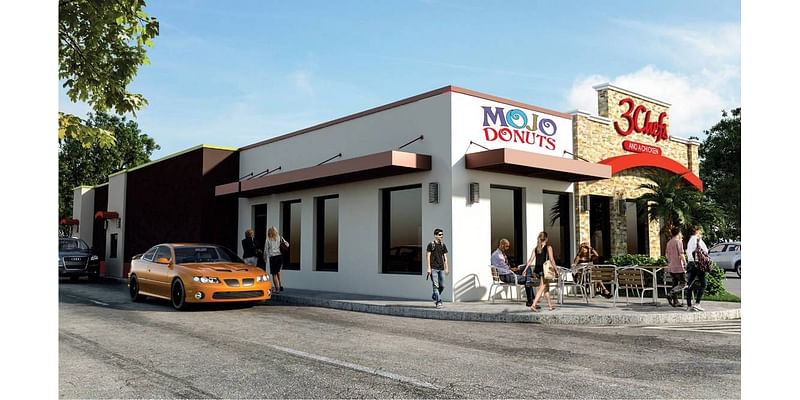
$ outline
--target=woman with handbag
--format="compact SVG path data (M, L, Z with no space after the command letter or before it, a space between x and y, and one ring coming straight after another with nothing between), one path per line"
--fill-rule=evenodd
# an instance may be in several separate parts
M267 238L265 248L265 255L268 257L270 273L273 278L273 285L274 291L283 291L282 281L280 273L283 263L283 255L281 249L282 245L288 248L289 244L279 233L275 226L271 226L267 232Z
M533 274L537 275L540 283L530 311L537 312L537 305L544 293L550 310L555 310L549 290L549 284L558 278L558 273L554 259L552 246L547 244L548 236L546 232L541 232L537 238L537 244L526 264L526 273L533 262Z

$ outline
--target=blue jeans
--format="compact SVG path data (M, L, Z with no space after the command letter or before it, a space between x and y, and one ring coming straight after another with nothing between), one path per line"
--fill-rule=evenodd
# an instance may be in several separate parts
M688 306L692 306L692 297L695 296L696 300L695 304L699 304L702 300L705 290L707 286L706 273L699 271L694 262L689 262L687 266L687 273L688 289L686 297Z
M445 275L444 270L431 269L431 277L433 292L432 298L434 299L436 303L442 303L442 297L441 295L444 289L444 279Z

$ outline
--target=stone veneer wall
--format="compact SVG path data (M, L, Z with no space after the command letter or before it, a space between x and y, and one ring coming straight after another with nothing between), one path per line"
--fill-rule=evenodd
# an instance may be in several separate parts
M618 134L613 125L614 121L619 121L624 128L627 122L618 117L627 109L627 105L620 106L619 101L629 96L634 99L635 105L642 104L651 112L651 121L662 112L669 112L668 106L616 90L612 86L598 90L598 111L601 118L592 118L586 114L577 113L573 116L574 154L591 162L597 162L616 156L634 154L622 148L622 141L629 140L660 147L663 155L680 163L699 176L698 147L696 142L671 139L655 143L655 137L635 132L626 137ZM611 219L610 223L611 255L627 254L627 227L624 215L619 215L616 201L621 199L632 200L642 195L645 191L637 188L642 184L652 182L642 176L643 168L634 168L619 173L606 180L581 182L575 185L575 200L584 195L608 196L613 199L610 209ZM576 231L577 243L590 241L589 222L589 211L580 212L580 201L576 201ZM649 250L651 257L661 255L661 245L659 237L660 224L656 221L649 224ZM639 123L643 123L645 115L641 113Z

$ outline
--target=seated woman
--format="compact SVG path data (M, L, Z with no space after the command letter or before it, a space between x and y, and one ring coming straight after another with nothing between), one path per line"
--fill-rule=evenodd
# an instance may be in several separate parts
M579 251L574 260L574 264L582 264L593 263L600 255L592 248L588 242L581 243ZM614 297L601 281L595 281L595 292L599 292L604 297L609 298ZM575 274L575 280L578 282L579 276L577 271Z

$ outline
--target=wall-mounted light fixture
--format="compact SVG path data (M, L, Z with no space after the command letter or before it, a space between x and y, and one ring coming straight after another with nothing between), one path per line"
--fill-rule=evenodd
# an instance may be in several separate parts
M619 200L618 201L618 209L619 215L623 216L626 215L627 207L627 203L625 199L621 199Z
M584 196L580 196L580 201L579 199L580 207L580 211L583 212L589 211L589 205L590 201L589 199L589 195L582 195Z
M429 183L429 195L428 199L429 203L434 203L438 204L439 202L439 186L438 182L433 182Z
M470 205L471 204L476 203L479 203L480 198L479 189L479 183L475 182L473 182L469 184L469 196L468 196Z

